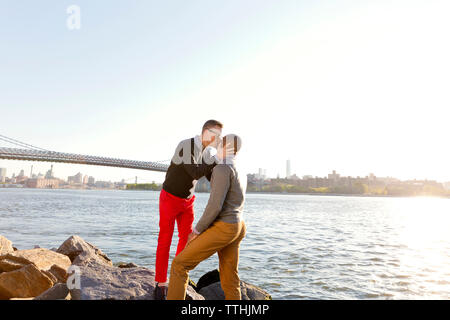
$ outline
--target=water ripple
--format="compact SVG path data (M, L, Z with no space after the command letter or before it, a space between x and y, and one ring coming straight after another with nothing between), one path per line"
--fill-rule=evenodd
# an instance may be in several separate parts
M262 287L271 293L275 299L420 299L425 298L450 299L450 239L447 228L450 223L450 199L417 199L274 195L248 194L244 216L247 224L248 234L242 243L239 269L241 278L246 281ZM158 192L105 191L13 189L0 189L0 233L13 241L14 245L20 249L32 248L36 245L49 248L56 247L72 234L77 234L101 248L115 262L133 262L139 265L154 268L158 229ZM216 254L191 272L191 276L195 281L206 272L218 267L218 258ZM208 198L208 194L198 194L195 205L196 221L204 209ZM171 251L171 260L176 250L177 232L175 231Z

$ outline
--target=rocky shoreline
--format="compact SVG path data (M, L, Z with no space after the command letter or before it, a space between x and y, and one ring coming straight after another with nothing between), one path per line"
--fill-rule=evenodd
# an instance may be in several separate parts
M14 248L11 241L0 235L0 300L154 300L155 274L153 270L130 263L121 263L114 265L112 261L98 248L75 235L63 242L59 248L48 249L37 247L32 249L20 250ZM220 285L219 270L213 270L200 278L197 285L191 280L187 291L186 300L224 300L224 294ZM270 294L255 286L241 280L242 300L272 300Z

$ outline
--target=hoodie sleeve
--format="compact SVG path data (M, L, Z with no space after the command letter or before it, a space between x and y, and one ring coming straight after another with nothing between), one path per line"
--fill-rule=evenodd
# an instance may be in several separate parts
M201 233L204 231L214 222L221 211L230 187L231 170L228 166L224 165L217 165L213 170L211 181L211 191L209 200L204 212L202 216L196 225L195 229L197 233Z

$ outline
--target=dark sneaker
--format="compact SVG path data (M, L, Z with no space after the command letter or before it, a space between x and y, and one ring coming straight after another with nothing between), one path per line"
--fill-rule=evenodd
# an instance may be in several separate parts
M155 300L166 300L168 288L167 286L159 286L159 284L157 284L155 288L154 297Z

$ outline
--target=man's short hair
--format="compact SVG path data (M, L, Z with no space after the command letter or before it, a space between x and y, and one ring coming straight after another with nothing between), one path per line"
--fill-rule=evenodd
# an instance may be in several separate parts
M242 144L242 140L238 135L234 134L227 134L227 135L223 137L223 145L225 146L229 145L233 146L235 155L240 151Z
M205 122L203 126L202 131L203 132L208 129L215 128L213 127L218 127L222 129L223 128L223 124L220 122L216 120L209 120Z

